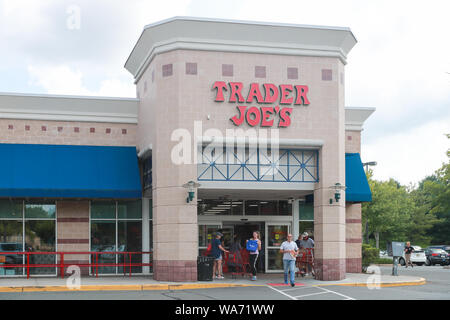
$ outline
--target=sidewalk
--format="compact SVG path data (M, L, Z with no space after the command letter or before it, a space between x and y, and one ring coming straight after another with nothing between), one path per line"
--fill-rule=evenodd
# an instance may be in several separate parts
M215 288L260 286L264 286L271 285L276 286L283 285L283 274L260 274L257 281L250 281L249 278L239 276L234 279L229 276L222 280L190 282L163 282L153 280L152 276L105 276L97 278L93 277L81 277L81 289L71 289L66 285L70 282L67 277L64 279L54 277L50 278L36 277L28 279L24 278L0 278L0 292L28 292L51 291L100 291L119 290L126 291L130 290L134 291L155 290L181 290ZM367 286L367 284L378 284L382 287L417 285L421 285L427 283L424 278L408 276L400 276L361 274L348 273L345 280L337 281L321 281L313 279L311 276L302 278L300 277L296 278L297 285L314 286Z

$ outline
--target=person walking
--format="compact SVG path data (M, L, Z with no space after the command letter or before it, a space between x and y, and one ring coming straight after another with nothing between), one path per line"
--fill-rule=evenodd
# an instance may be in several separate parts
M283 257L284 279L284 283L288 285L288 273L290 273L290 283L293 288L295 285L295 266L296 256L298 253L298 247L296 243L292 239L292 234L288 234L287 240L282 243L280 247L280 253L283 253Z
M251 270L252 276L252 281L256 281L257 279L256 274L257 276L257 270L256 265L259 254L259 252L261 249L261 245L260 234L258 231L254 231L253 234L252 238L246 241L246 248L248 252L249 250L249 262Z
M405 266L407 269L408 265L412 265L410 266L413 267L413 265L410 259L411 257L411 253L414 252L414 248L410 245L410 242L407 242L404 250L405 254L405 259L406 261Z
M304 254L307 254L306 265L305 276L308 276L308 272L312 272L312 268L311 263L312 259L311 255L313 255L314 241L314 240L310 238L308 233L304 232L302 235L302 239L299 241L300 245L300 249L304 251ZM313 275L314 277L314 272Z
M212 240L211 253L212 257L214 257L213 274L213 278L220 279L224 279L222 272L223 253L228 252L222 245L221 236L222 238L223 234L219 232L216 233L216 238Z

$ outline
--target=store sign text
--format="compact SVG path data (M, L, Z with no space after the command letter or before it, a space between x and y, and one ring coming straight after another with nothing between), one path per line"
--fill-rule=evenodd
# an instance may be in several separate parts
M271 127L275 124L275 119L278 118L278 127L288 127L291 123L291 116L293 108L287 106L298 105L309 105L310 103L307 97L308 91L308 86L304 85L296 85L284 84L277 86L270 83L263 84L261 88L259 83L251 83L245 99L243 92L244 87L242 82L233 82L215 81L212 88L216 90L215 102L225 102L225 94L229 103L238 103L237 107L238 113L230 119L234 125L239 126L245 121L249 126L253 127L259 125L263 127ZM275 106L260 106L260 107L244 105L239 104L251 104L255 102L259 104L275 104Z

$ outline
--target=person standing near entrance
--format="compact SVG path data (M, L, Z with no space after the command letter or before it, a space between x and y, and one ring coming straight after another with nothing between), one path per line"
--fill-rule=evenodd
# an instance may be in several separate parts
M253 237L250 239L246 241L246 248L248 252L249 250L249 262L252 274L252 281L256 281L257 279L256 275L257 273L256 265L259 254L259 252L261 249L261 245L260 234L257 230L253 232Z
M307 266L305 276L308 276L309 272L312 272L312 267L311 265L313 252L314 246L314 240L312 240L307 232L302 233L302 239L298 242L300 242L300 246L299 248L303 250L305 254L307 254L306 262ZM314 277L314 272L313 275Z
M220 232L216 232L216 237L212 242L211 250L211 254L214 259L213 272L213 278L220 279L224 279L222 272L222 266L223 256L222 252L229 252L222 245L221 237L223 236Z
M298 247L296 243L291 239L293 238L292 234L288 234L287 240L282 243L280 247L280 253L283 253L284 280L284 284L288 284L288 273L290 273L290 283L293 288L295 285L295 266L296 256L298 253Z
M405 266L407 269L408 265L412 265L410 266L413 267L413 265L410 259L411 257L411 253L414 252L414 248L410 245L410 242L407 242L404 250L405 254L405 259L406 261Z

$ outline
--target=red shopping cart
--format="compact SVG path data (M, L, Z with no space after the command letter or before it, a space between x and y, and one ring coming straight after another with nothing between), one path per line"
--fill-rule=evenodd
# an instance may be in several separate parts
M298 270L296 273L297 276L300 275L303 277L308 273L308 270L310 267L312 276L315 278L314 255L314 249L312 248L302 248L304 249L300 249L299 253L296 258L296 268L297 266Z

